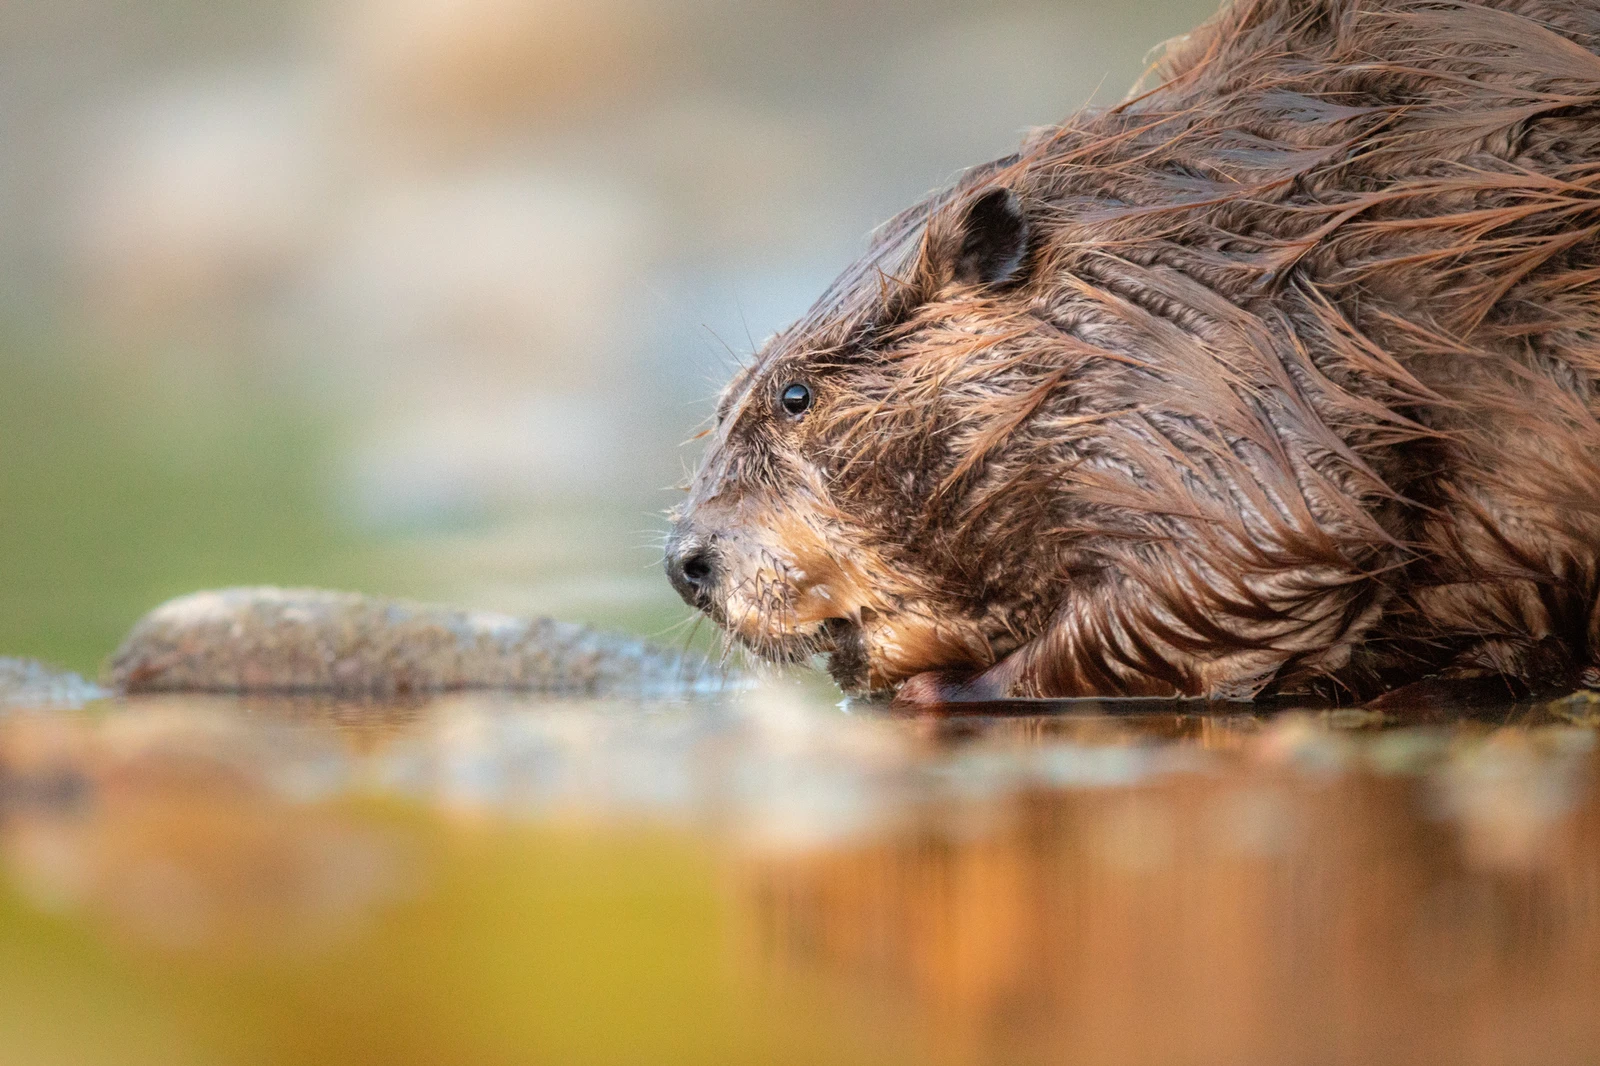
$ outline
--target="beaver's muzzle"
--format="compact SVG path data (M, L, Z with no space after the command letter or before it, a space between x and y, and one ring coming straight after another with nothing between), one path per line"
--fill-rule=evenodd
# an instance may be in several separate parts
M716 558L710 538L702 535L680 524L668 540L665 553L665 570L672 586L689 606L703 611L710 610L712 592L717 582Z

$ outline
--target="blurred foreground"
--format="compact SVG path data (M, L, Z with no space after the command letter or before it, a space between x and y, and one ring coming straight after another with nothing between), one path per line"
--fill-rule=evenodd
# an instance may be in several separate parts
M1466 718L1433 711L1408 722L1370 712L1180 713L1167 706L1036 705L1019 717L898 717L865 707L847 715L789 689L763 689L731 700L671 704L519 702L480 696L392 707L167 697L7 716L0 724L0 1032L0 1061L30 1064L232 1062L893 1063L1585 1063L1600 1044L1600 755L1594 702L1497 708Z

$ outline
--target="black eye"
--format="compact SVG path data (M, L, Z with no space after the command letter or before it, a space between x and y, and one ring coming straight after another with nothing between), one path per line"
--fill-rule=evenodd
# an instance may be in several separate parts
M812 405L813 399L812 393L809 387L801 383L791 383L783 388L780 394L780 401L785 411L793 416L798 416L804 413Z

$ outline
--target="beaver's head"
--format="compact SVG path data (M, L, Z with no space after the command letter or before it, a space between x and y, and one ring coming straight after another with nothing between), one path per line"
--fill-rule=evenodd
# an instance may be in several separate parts
M722 394L710 444L669 540L665 567L676 590L746 647L764 658L794 662L827 653L832 674L847 691L882 690L930 667L985 667L1019 643L1038 614L1036 538L1003 535L1008 528L1040 529L1039 463L1030 459L1029 431L1064 370L1058 353L1039 358L1053 328L1034 313L1039 293L1031 280L1044 254L1024 199L990 174L909 211L886 227L869 254L841 277L803 321L772 340Z

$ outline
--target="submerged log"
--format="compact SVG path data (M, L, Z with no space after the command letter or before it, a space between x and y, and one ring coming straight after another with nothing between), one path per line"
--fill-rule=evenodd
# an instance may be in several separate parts
M660 697L708 693L738 683L738 678L698 655L670 651L640 640L546 618L527 619L319 590L262 587L200 592L167 602L137 623L107 668L107 682L123 693L176 692L291 693L380 698L468 689L492 689L543 694Z

